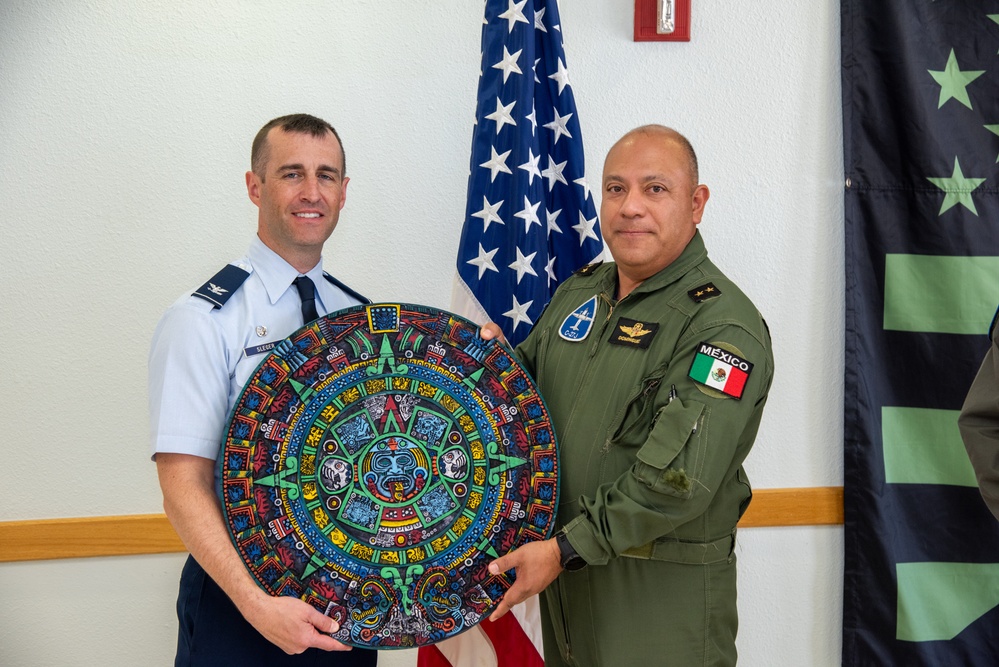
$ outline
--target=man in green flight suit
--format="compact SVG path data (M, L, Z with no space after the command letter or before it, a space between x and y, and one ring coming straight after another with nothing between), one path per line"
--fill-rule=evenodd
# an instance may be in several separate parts
M735 526L751 500L751 489L742 466L756 436L775 369L767 325L750 300L709 259L698 228L710 191L698 182L697 159L688 141L673 129L647 125L628 133L612 147L604 163L601 228L616 263L586 266L561 286L517 353L536 379L552 417L560 445L561 485L557 537L523 546L491 563L493 573L515 569L518 578L492 616L497 619L517 603L541 591L545 664L585 667L735 665L737 625L735 547ZM484 338L499 336L498 326L483 326Z

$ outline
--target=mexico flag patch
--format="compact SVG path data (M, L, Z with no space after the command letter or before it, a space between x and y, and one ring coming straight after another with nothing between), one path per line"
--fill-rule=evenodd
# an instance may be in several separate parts
M703 341L699 345L688 375L694 380L734 398L741 399L746 384L753 368L753 364L717 346Z

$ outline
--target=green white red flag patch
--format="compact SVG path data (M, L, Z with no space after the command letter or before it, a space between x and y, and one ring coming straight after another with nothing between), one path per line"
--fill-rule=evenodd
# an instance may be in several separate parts
M710 343L702 342L698 347L688 375L697 382L718 390L731 397L741 399L746 384L753 368L753 364L730 352Z

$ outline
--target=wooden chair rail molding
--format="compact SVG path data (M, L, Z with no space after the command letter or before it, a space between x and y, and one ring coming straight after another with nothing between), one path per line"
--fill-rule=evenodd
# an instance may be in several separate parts
M163 514L130 515L0 522L0 562L184 552L184 546ZM784 526L833 525L843 524L843 487L815 487L811 488L772 489L756 490L750 507L740 522L740 528Z

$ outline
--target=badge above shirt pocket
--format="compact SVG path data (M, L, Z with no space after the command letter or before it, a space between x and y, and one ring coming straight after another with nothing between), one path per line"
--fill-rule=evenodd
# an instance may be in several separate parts
M643 350L647 350L658 332L660 325L656 322L643 322L623 317L619 317L612 330L608 343L620 346Z

